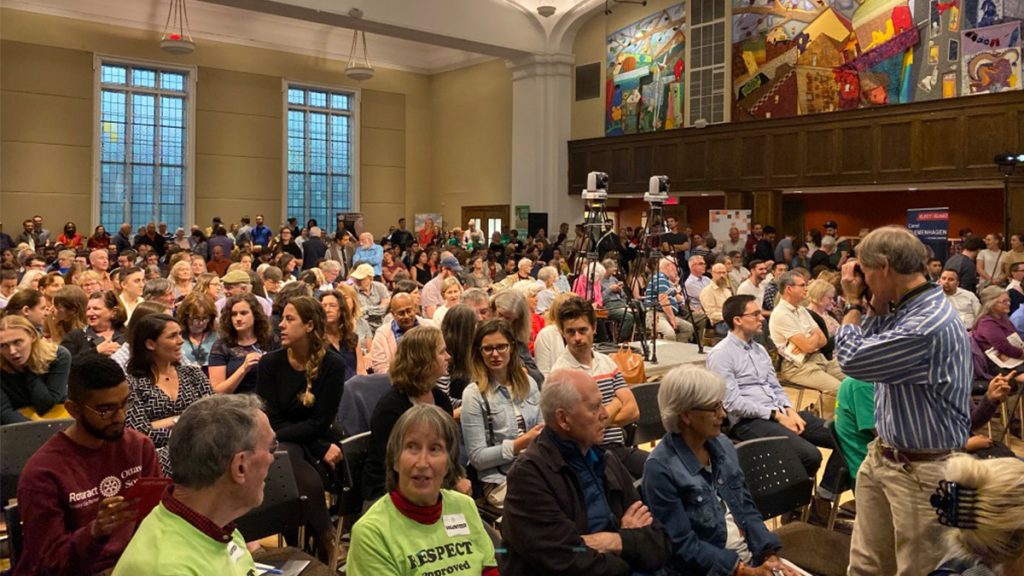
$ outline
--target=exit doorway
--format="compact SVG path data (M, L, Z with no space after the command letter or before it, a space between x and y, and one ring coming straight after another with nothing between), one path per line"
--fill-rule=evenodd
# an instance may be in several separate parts
M464 206L462 209L462 217L458 227L464 228L469 222L473 222L478 230L482 230L485 234L486 241L489 241L494 232L500 233L508 226L510 215L510 205L489 205L487 206Z

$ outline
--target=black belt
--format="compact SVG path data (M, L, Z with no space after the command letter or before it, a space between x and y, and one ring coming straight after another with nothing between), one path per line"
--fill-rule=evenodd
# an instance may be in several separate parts
M881 447L881 455L885 458L895 463L920 462L935 461L942 460L955 452L954 450L949 450L934 452L916 452L900 450L890 447Z

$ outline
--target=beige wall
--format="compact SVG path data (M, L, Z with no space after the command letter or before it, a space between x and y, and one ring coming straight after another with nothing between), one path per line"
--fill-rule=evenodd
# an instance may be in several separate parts
M509 204L511 195L512 127L512 86L511 73L502 60L494 60L473 66L436 75L431 78L431 108L433 112L433 127L432 144L434 164L432 183L436 207L443 215L446 225L461 225L461 206Z
M507 81L502 98L492 93L502 88L482 87L486 100L477 103L468 93L454 106L451 98L441 99L435 114L432 85L447 91L448 82L433 83L430 76L383 69L360 87L343 77L343 62L202 40L194 54L178 58L159 51L156 33L5 9L0 11L0 210L6 230L18 231L21 217L39 212L52 230L74 218L80 229L91 228L93 120L93 53L197 67L195 138L195 219L207 223L214 214L233 221L243 214L266 213L269 223L282 221L282 79L361 89L361 136L360 155L361 207L371 231L383 231L400 216L441 208L434 191L435 154L456 159L459 151L487 145L508 152L511 141L511 84ZM487 184L508 198L509 162L490 152L473 156L474 167L506 185ZM442 167L445 189L475 188L479 182L462 183L468 174ZM505 117L506 130L491 130L485 143L470 141L469 127L503 123L491 117ZM440 75L462 90L469 90L477 71L473 69ZM438 115L459 128L446 129L442 140L432 134ZM497 77L483 64L484 80ZM487 113L480 121L468 115Z
M606 16L600 12L580 28L574 41L573 50L576 65L581 65L599 62L601 71L600 97L579 102L573 101L571 116L571 140L604 137L605 65L605 54L607 35L667 7L678 4L681 0L650 0L646 6L623 4L614 5L613 14Z

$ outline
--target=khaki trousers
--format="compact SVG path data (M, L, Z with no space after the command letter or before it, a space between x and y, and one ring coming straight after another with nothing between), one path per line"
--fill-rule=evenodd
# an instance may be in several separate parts
M945 545L944 535L952 529L939 524L936 514L929 501L944 473L946 461L917 462L906 464L895 463L882 456L880 439L869 443L868 454L857 475L856 490L857 513L852 539L848 576L925 576L936 568L948 551Z
M815 389L824 393L822 412L823 418L828 419L834 412L840 383L845 377L835 358L828 360L819 352L807 356L802 364L798 366L788 360L783 360L782 370L779 376L782 380L786 380L802 386Z

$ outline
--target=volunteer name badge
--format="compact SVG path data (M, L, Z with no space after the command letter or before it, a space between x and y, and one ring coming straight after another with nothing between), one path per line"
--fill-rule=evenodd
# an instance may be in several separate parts
M452 537L462 535L469 535L470 531L466 520L464 514L455 514L451 515L444 515L442 518L447 536Z

